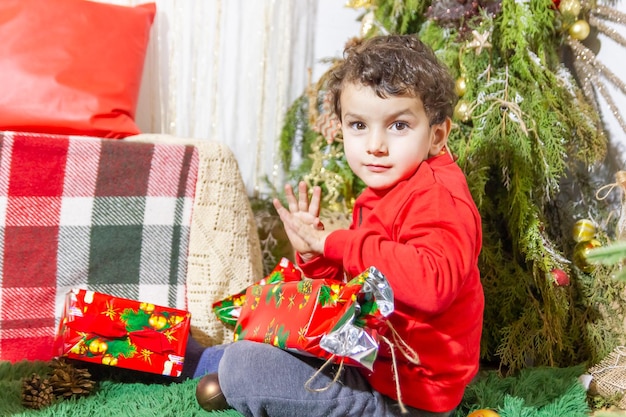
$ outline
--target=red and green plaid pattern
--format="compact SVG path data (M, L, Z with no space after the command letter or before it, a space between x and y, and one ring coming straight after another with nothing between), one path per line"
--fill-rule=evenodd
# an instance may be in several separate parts
M186 309L185 282L189 231L198 164L198 151L192 146L141 143L81 137L0 132L0 360L51 359L53 341L66 294L72 288L83 288L112 295L180 309Z

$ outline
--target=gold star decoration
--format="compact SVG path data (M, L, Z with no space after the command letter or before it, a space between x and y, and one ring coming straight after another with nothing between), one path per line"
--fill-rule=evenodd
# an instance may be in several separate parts
M483 49L487 49L492 47L491 43L488 40L491 34L490 30L481 33L476 30L472 30L473 39L466 46L471 49L475 49L476 56L482 53Z
M172 343L172 341L176 341L177 339L174 335L174 334L176 331L176 329L169 329L164 332L165 337L167 338L168 342Z
M108 317L112 320L116 320L115 319L117 315L117 310L114 308L112 302L110 305L109 301L107 301L106 306L106 310L101 313L102 314L106 315Z
M303 327L299 329L298 334L298 342L304 345L307 340L306 335L308 331L308 324Z
M296 295L294 294L292 294L288 299L288 308L291 309L295 304Z
M151 355L154 353L147 349L142 349L140 353L141 358L146 362L148 362L150 365L151 363Z

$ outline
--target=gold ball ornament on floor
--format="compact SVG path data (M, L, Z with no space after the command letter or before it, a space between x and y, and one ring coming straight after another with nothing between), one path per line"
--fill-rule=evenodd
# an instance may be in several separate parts
M200 406L207 411L216 411L230 408L220 387L217 373L212 373L204 376L200 379L196 388L196 398Z
M490 409L481 409L473 412L468 415L467 417L500 417L500 415L494 411Z
M581 41L585 40L589 36L590 32L590 27L588 23L584 20L578 20L569 27L568 31L570 36L575 39Z

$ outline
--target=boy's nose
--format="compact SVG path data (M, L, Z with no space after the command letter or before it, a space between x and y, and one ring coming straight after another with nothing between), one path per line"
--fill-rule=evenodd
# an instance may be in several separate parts
M368 137L367 149L368 153L376 155L379 154L386 154L387 150L386 142L383 135L379 133L374 132Z

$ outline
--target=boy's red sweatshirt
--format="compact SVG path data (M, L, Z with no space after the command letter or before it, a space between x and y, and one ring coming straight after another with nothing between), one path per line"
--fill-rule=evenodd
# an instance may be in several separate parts
M482 239L480 216L470 194L465 176L448 153L425 160L413 176L382 193L367 188L356 200L350 229L333 231L327 238L323 255L303 264L298 256L299 265L307 277L343 279L344 270L350 279L373 265L384 274L394 291L395 310L390 317L390 322L403 340L419 355L420 365L411 364L400 351L395 350L403 404L434 412L446 412L456 407L461 401L465 388L478 371L484 300L477 263ZM382 343L372 372L362 370L373 388L385 395L397 399L395 380L389 347ZM392 336L388 332L383 334L392 341Z

